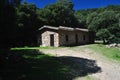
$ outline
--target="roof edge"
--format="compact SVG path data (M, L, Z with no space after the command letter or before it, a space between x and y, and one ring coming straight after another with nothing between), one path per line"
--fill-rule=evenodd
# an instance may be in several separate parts
M44 26L38 29L39 30L41 30L45 28L50 29L57 30L61 30L74 31L75 30L80 31L89 32L89 30L88 29L80 28L74 28L62 26L57 27L45 25Z
M39 30L41 30L45 28L56 30L58 30L58 27L48 26L49 25L44 25L44 26L38 29Z

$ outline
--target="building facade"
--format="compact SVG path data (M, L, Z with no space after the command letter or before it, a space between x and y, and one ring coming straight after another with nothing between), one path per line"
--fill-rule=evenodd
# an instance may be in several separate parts
M64 27L62 26L56 27L48 26L44 26L39 29L38 40L38 44L42 46L56 46L54 47L63 46L71 46L85 44L94 43L94 37L92 32L87 29L75 28Z

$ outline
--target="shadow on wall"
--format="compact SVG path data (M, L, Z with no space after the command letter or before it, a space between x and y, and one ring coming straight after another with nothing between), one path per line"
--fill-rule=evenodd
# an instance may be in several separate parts
M72 80L76 77L80 77L85 76L89 74L96 73L102 70L101 69L101 68L97 66L95 61L93 60L86 59L82 58L74 57L67 56L69 57L62 56L64 57L55 57L43 54L42 52L39 52L39 50L31 49L27 49L29 50L12 50L8 51L4 50L0 50L0 79L3 80Z

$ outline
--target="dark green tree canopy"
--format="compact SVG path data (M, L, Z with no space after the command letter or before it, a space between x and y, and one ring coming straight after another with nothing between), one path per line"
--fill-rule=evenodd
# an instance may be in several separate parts
M38 12L39 18L40 20L41 18L41 22L42 20L45 24L55 26L61 26L59 25L69 26L73 27L77 25L75 25L77 22L77 20L75 16L74 17L73 3L71 1L65 0L57 0L59 1L53 4L49 5L42 9L38 9L37 14Z
M21 0L0 0L0 37L1 35L0 44L1 44L0 47L10 47L14 45L15 46L21 46L30 45L37 42L36 38L37 39L35 35L37 35L37 30L44 25L57 26L62 26L86 28L95 32L98 39L102 39L106 44L106 42L111 43L115 42L116 43L120 43L120 6L118 5L111 5L106 7L100 8L81 10L76 11L73 9L74 5L71 0L57 0L57 2L53 4L48 5L43 8L37 8L34 4L30 4L26 2L25 2L21 4Z
M118 11L116 10L118 9L113 9L116 7L111 8L109 8L113 6L108 6L108 7L104 9L104 11L99 12L101 9L98 9L98 12L95 12L92 13L88 16L86 22L87 20L88 29L92 30L96 32L96 36L104 40L105 43L105 39L108 43L114 42L119 43L119 38L120 40L119 34L120 30L120 26L119 23L120 25L119 21L120 23L120 18L119 16L120 12ZM118 7L117 5L117 8L119 8L120 6Z

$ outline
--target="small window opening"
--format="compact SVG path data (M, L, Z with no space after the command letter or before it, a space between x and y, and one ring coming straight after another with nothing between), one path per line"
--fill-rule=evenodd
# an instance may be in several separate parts
M66 37L66 42L70 41L69 40L69 39L68 35L64 36Z
M83 35L83 40L85 40L85 35Z

